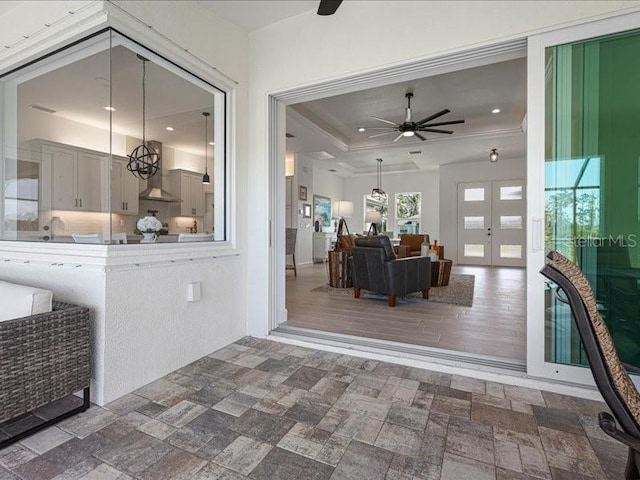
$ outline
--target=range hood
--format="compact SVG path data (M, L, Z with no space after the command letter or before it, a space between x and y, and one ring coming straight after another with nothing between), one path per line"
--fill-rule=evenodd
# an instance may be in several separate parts
M165 202L182 202L182 200L176 198L162 188L162 164L163 160L162 143L160 142L151 140L147 142L147 146L157 152L159 157L158 166L158 172L154 176L147 180L147 188L139 194L139 198L143 200L149 200Z

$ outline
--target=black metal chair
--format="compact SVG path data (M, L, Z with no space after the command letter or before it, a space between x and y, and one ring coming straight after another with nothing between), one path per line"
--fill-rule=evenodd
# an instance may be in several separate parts
M548 256L550 262L540 271L543 275L556 283L565 294L584 347L597 387L614 415L605 412L599 413L599 424L605 433L629 447L625 479L630 480L640 480L638 465L640 461L640 395L618 357L612 338L606 325L597 308L593 291L586 277L578 267L558 252L551 252Z
M352 261L352 275L355 298L359 298L361 289L368 290L387 295L389 306L394 307L396 303L396 297L420 291L426 300L429 296L429 291L431 284L431 276L430 259L426 257L415 257L397 258L388 237L379 235L377 236L359 237L355 238L355 246L351 249Z

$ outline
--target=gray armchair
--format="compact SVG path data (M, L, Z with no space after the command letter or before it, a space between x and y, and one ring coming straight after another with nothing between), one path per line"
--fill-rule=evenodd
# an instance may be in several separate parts
M361 289L369 290L389 296L389 306L394 307L396 303L396 297L419 291L423 293L423 298L429 298L429 290L431 283L431 276L430 259L426 257L417 257L397 258L388 237L380 235L379 236L361 237L356 238L354 247L351 252L353 286L355 298L360 298Z

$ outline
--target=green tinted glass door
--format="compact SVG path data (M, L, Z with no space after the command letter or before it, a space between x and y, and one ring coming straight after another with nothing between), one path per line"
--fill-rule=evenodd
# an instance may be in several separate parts
M580 265L591 283L602 315L612 334L622 362L640 368L640 248L639 242L640 217L640 31L634 31L571 44L552 47L546 49L545 188L545 250L558 250ZM584 365L586 360L567 307L548 289L545 296L546 327L545 334L545 358L547 362Z

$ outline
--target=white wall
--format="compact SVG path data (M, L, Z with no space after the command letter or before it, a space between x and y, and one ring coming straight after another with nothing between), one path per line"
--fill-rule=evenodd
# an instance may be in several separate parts
M252 175L248 177L249 205L247 220L252 226L251 244L247 252L251 275L247 284L253 298L248 313L250 334L261 335L268 333L268 273L269 239L267 207L263 203L276 195L268 188L268 95L347 76L361 74L385 67L513 38L522 38L531 33L584 21L599 15L639 6L638 1L595 1L585 2L563 1L545 2L543 9L539 1L434 1L424 2L402 1L343 2L336 15L324 17L308 12L259 30L250 35L250 98L251 108L248 129L251 133L249 158Z
M300 212L304 204L310 204L313 210L314 178L313 159L302 155L296 155L294 163L294 182L292 195L294 199L292 203L293 207L296 211L297 224L298 228L296 248L296 261L297 265L301 265L312 264L312 245L314 228L313 227L313 212L311 218L304 218ZM307 200L299 200L298 189L299 185L307 187Z
M171 267L159 267L97 273L91 269L63 267L39 267L27 264L1 266L0 278L51 287L56 297L92 307L94 327L93 353L96 365L104 367L104 379L94 371L94 382L104 382L104 386L93 389L92 401L103 404L176 369L245 335L247 320L247 264L245 255L248 223L252 225L252 235L256 234L256 226L249 221L247 214L248 144L249 140L247 99L248 91L248 37L240 28L215 16L210 10L201 7L195 2L170 1L156 2L117 2L117 5L211 66L237 88L232 96L237 104L233 113L234 123L230 125L231 143L228 147L233 157L229 170L231 177L231 246L223 250L214 246L182 247L187 256L189 249L206 248L209 255L233 254L229 259L198 263L179 262ZM30 51L21 56L36 56L44 44L52 44L43 25L65 18L70 31L91 27L108 17L84 19L68 14L69 10L82 7L88 2L25 2L0 17L0 37L5 45L26 45ZM119 262L156 262L170 260L161 244L153 247L127 246L120 248L124 256ZM16 255L24 259L37 259L53 263L70 261L54 251L42 251L43 245L22 245L23 250ZM197 281L203 282L203 299L197 304L186 303L184 285ZM0 63L17 57L13 49L1 49ZM104 330L106 338L95 334ZM136 38L136 30L127 33Z
M456 262L457 258L457 183L481 181L508 180L526 179L526 158L506 158L501 157L497 163L490 163L489 161L451 164L440 166L440 193L439 197L440 209L440 229L441 243L445 248L446 257Z

